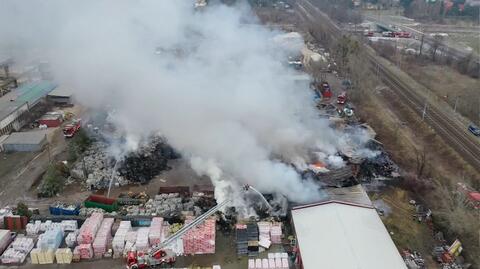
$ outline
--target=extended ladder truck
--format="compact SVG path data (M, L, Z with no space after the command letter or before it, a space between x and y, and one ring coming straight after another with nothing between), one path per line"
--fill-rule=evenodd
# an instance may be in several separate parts
M166 247L171 243L182 236L189 230L197 226L207 219L222 207L231 201L227 199L209 210L189 223L185 225L178 231L172 235L159 245L152 247L149 251L144 253L139 251L130 251L127 253L126 266L127 269L139 269L150 268L158 266L167 265L172 265L176 260L174 252Z

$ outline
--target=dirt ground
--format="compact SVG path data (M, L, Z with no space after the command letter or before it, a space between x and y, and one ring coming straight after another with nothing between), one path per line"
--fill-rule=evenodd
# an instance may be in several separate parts
M419 82L443 99L453 108L455 107L455 102L457 102L457 111L467 118L471 121L476 123L480 123L480 92L477 90L480 89L480 80L461 74L451 67L445 65L429 64L406 63L404 68L401 68Z

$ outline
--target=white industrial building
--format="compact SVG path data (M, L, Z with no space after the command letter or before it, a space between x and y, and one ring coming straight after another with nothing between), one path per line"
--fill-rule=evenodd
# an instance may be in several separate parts
M332 198L344 197L347 199L337 200L328 200L323 202L294 207L292 211L292 220L297 239L298 254L297 261L302 269L318 269L322 268L335 269L403 269L407 268L383 223L360 185L355 192L346 192L332 195Z

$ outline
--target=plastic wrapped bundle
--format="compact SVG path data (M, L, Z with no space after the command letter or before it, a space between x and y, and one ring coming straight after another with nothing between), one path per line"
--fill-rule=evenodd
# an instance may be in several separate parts
M149 230L149 242L151 246L156 245L161 243L161 236L162 232L163 218L159 217L154 217L151 222L151 224Z
M0 258L1 262L4 264L14 264L23 263L28 253L22 252L24 251L17 250L13 248L8 248L2 255Z
M262 268L268 269L269 267L269 260L265 258L263 259L262 260Z
M129 231L126 233L125 240L126 242L135 243L137 238L137 231Z
M136 243L136 247L138 251L147 251L149 248L149 228L140 228L137 233Z
M95 239L93 243L93 246L94 256L98 258L102 257L106 252L107 250L107 245L111 242L112 238L111 233L112 226L114 222L114 218L105 218L102 223L98 231Z
M62 248L56 250L55 255L57 263L62 264L69 264L71 263L73 258L73 254L70 248Z
M33 249L32 249L31 253L30 251L31 263L34 264L39 264L39 260L38 257L40 250L37 248Z
M11 241L11 234L9 230L6 230L0 229L0 254L7 248Z
M289 265L288 258L283 258L281 259L282 261L282 267L280 268L284 269L288 269L289 267Z
M40 221L36 222L38 221L35 222L40 224L40 231L44 232L50 228L52 224L52 221L50 220L45 221L47 222L41 223Z
M70 247L70 248L75 246L78 234L78 230L76 230L76 231L68 233L65 239L65 242L68 247Z
M37 246L39 249L44 250L50 249L54 251L59 247L63 240L63 231L59 228L57 227L46 231L45 233L40 235L38 239Z
M253 259L249 259L248 262L248 269L255 269L255 260Z
M103 220L103 215L104 214L95 212L84 222L79 231L79 234L77 238L77 242L80 244L89 244L93 243L96 234Z
M40 223L28 223L26 226L26 231L27 235L37 235L40 231Z
M270 235L271 223L269 222L258 222L257 225L258 225L259 235L259 240L266 239L270 240Z
M80 255L80 259L89 259L93 258L93 250L91 245L89 244L80 244L74 249L78 249L77 250Z
M269 256L269 268L272 269L276 268L275 258L274 260L274 258L270 258Z
M62 220L60 224L62 227L64 231L74 231L78 229L78 224L76 220Z
M194 228L186 232L183 238L184 254L211 254L215 253L215 219L211 218L205 221L201 224ZM192 218L187 218L186 223L192 222Z
M260 268L261 269L262 267L262 260L258 258L255 260L255 268Z
M272 244L280 244L281 242L282 234L282 230L281 223L277 223L279 222L272 224L270 232L270 236Z
M125 245L126 238L126 234L131 230L131 222L129 221L121 221L112 242L112 246L115 258L116 257L120 257L123 253Z
M17 237L13 242L10 247L14 248L14 249L28 253L32 250L34 246L34 242L32 238L22 237Z

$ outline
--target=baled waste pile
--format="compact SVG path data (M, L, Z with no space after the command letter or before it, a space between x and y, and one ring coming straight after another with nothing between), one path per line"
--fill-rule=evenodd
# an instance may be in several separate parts
M130 153L121 162L119 166L119 174L123 177L132 182L137 182L144 183L150 180L161 172L170 168L167 166L168 160L178 158L178 154L174 151L172 147L167 144L165 140L159 137L153 137L149 143L142 144L138 150Z
M128 184L128 181L117 172L119 171L114 171L115 160L107 154L108 144L102 141L98 141L91 144L90 148L86 150L83 156L74 166L71 170L71 174L74 178L83 179L86 177L86 183L88 187L95 189L103 189L108 188L110 181L113 177L114 182L121 186Z

